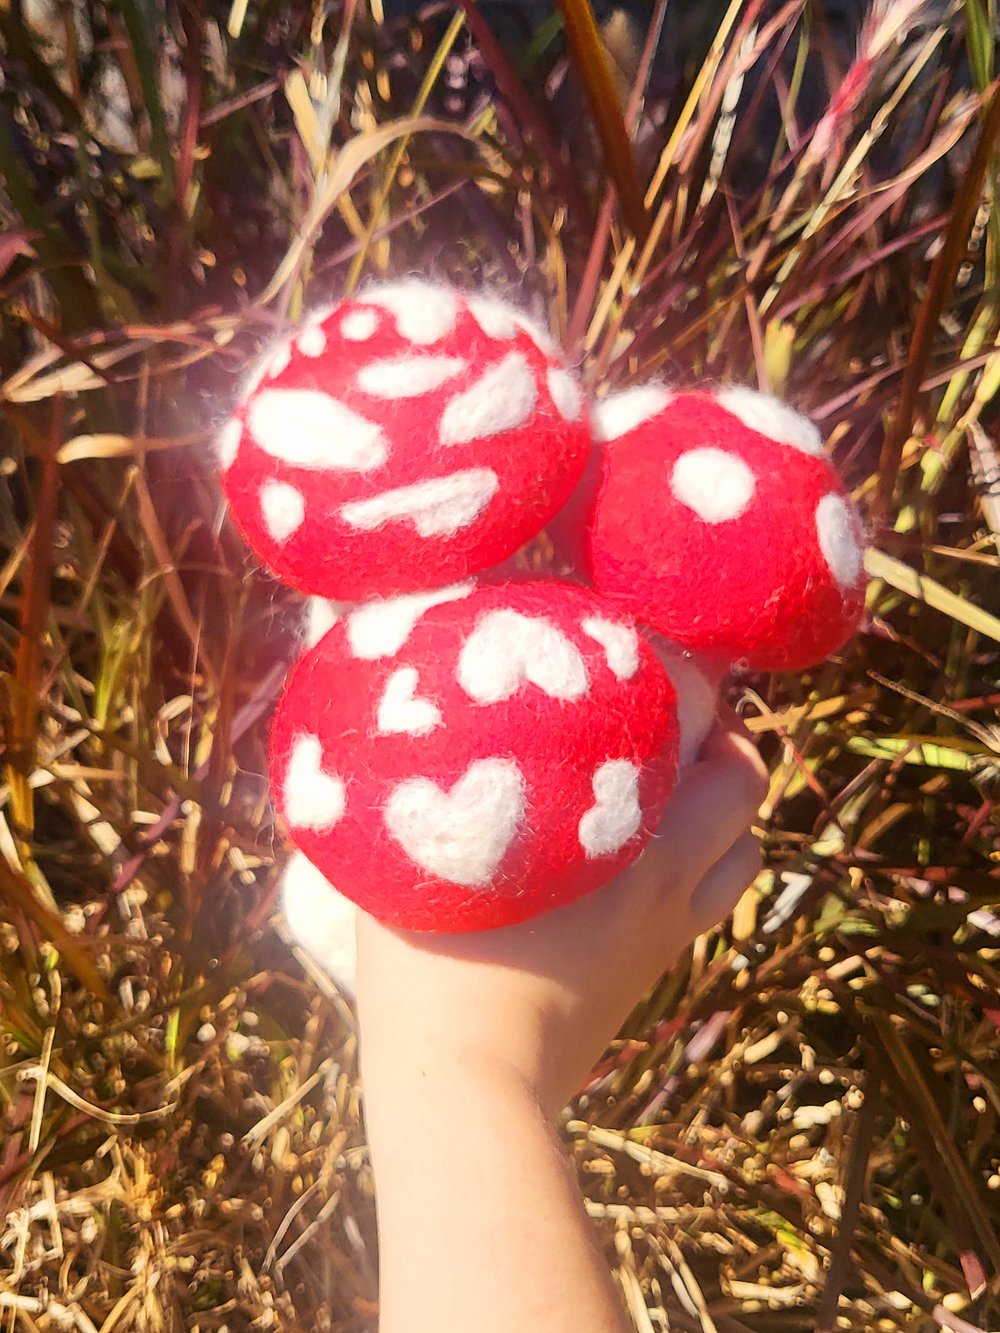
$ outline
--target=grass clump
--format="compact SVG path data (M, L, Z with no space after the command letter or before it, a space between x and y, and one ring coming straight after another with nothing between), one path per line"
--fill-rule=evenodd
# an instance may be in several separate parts
M824 3L703 5L687 23L660 0L637 26L618 13L598 28L581 0L500 39L473 3L388 21L378 5L54 3L1 8L0 158L3 450L0 466L0 652L3 656L0 926L0 1322L7 1329L369 1329L375 1318L374 1228L350 1012L273 927L278 844L266 792L263 728L297 635L297 602L260 574L222 518L209 443L249 359L290 320L371 275L415 270L506 292L551 323L597 391L651 378L748 382L785 396L816 418L869 517L872 585L866 631L834 660L800 678L747 679L734 691L773 771L763 822L768 865L725 927L702 938L640 1009L574 1105L565 1135L640 1330L994 1329L1000 1325L1000 939L998 483L995 395L999 380L996 17L993 1L880 0L850 32Z

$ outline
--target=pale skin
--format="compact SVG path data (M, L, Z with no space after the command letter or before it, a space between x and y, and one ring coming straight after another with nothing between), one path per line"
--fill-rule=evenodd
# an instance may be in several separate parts
M696 935L722 919L759 869L759 849L750 826L764 793L764 765L733 715L729 715L711 733L699 759L684 771L656 837L636 864L613 884L565 908L522 925L473 935L431 937L387 929L364 915L359 923L358 998L367 1129L376 1179L380 1244L380 1333L625 1333L630 1328L554 1128L556 1117L636 1003Z

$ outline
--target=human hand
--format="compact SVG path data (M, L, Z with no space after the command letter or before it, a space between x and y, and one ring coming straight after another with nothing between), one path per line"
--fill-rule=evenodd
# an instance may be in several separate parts
M636 863L613 883L575 903L519 925L474 934L428 935L392 929L361 913L358 925L358 1000L366 1081L376 1085L384 1061L393 1063L394 1081L444 1076L449 1068L499 1073L527 1087L550 1115L556 1114L593 1065L636 1002L696 935L722 919L759 869L759 848L749 826L765 793L765 766L735 716L730 714L710 733L699 759L684 769L656 836Z

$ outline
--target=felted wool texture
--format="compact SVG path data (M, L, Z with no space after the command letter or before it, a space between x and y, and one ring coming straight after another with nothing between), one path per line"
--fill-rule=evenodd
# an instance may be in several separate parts
M486 929L530 918L602 886L635 860L658 823L677 772L675 692L655 654L628 616L589 590L552 581L462 587L432 601L426 594L370 604L348 611L292 669L274 719L271 742L271 780L280 816L293 841L342 893L386 923L418 930L452 931Z
M594 586L668 639L696 653L744 663L756 669L804 669L835 651L859 626L864 603L863 536L860 520L810 423L774 399L744 389L676 394L604 446L601 480L590 524L589 561ZM613 402L596 412L596 431L609 411L614 419ZM777 440L760 433L763 425L775 430ZM635 422L637 411L618 415Z
M265 356L218 442L225 494L242 535L262 561L281 579L304 592L349 602L449 584L500 562L534 536L566 502L582 474L591 438L587 407L576 380L544 333L513 308L485 296L465 296L446 288L415 280L377 287L312 318Z
M357 909L351 901L338 892L321 873L301 852L295 851L289 858L281 879L281 906L289 935L335 983L340 991L352 997L356 991L357 963L356 925Z

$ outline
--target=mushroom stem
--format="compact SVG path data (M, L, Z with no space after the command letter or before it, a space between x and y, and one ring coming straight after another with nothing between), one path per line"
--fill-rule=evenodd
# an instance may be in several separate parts
M697 758L704 742L716 719L721 684L729 669L729 664L720 659L692 654L678 645L658 636L652 636L652 644L676 691L678 704L678 719L680 735L679 760L681 768L685 767Z

